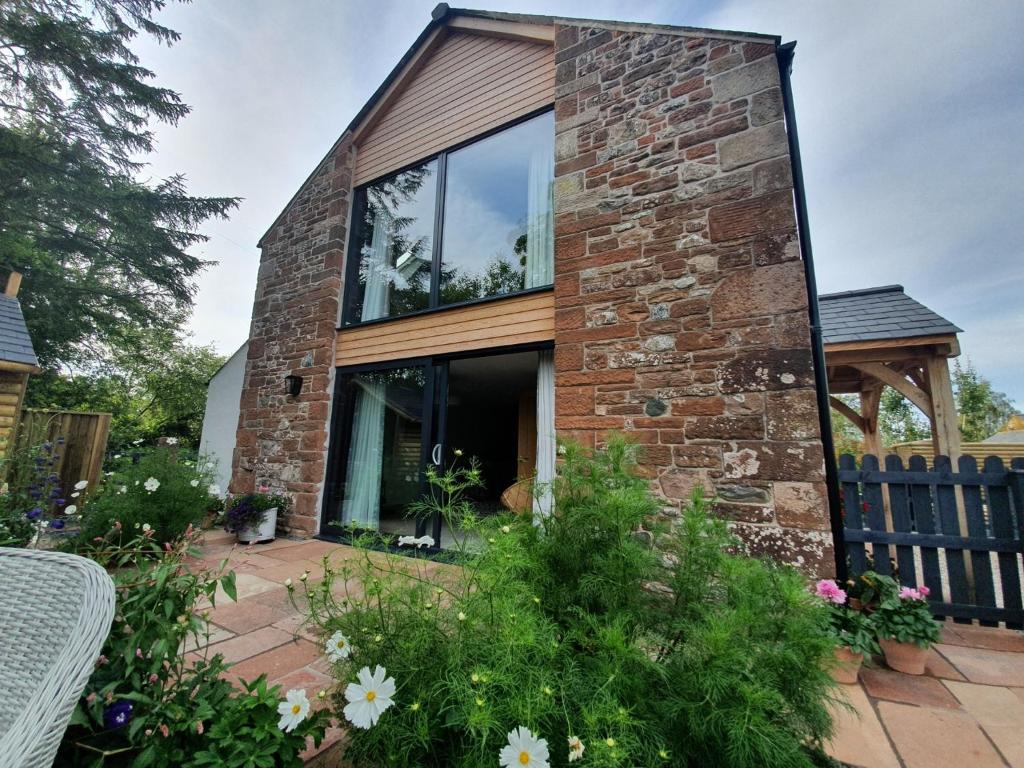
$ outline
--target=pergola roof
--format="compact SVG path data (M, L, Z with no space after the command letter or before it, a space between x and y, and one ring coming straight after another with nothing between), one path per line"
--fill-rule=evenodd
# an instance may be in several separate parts
M905 294L902 285L890 285L837 293L819 295L819 306L824 344L829 344L887 339L895 339L954 334L963 331L951 322Z
M864 434L867 452L881 457L883 448L878 427L878 415L882 389L887 386L894 388L916 406L931 421L934 452L954 458L961 453L955 401L951 385L947 358L960 354L957 336L961 329L948 320L906 295L899 284L818 296L831 406L855 424ZM859 394L860 410L837 398L837 394Z

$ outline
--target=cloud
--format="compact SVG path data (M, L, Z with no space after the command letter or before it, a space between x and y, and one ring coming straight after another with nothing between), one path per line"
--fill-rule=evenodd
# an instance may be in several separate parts
M900 282L908 293L966 329L962 345L983 375L1024 404L1020 338L1024 338L1020 241L1016 231L1024 199L1024 145L1019 139L1023 122L1024 4L922 1L837 3L818 0L729 0L713 3L549 2L500 2L502 10L598 18L616 18L774 33L799 41L793 79L820 289L824 292ZM178 128L161 127L153 175L186 172L195 193L241 195L246 199L229 222L212 222L205 228L213 238L198 252L221 263L203 276L192 326L197 338L230 353L247 335L258 260L256 241L347 124L427 24L434 1L346 3L221 0L217 3L170 5L160 18L184 35L171 50L140 42L143 62L157 72L157 82L180 91L195 110Z

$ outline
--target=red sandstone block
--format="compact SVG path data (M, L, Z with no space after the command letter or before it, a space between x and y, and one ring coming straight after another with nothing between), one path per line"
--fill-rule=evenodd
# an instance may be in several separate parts
M573 386L584 384L634 383L635 379L635 372L631 369L605 369L601 370L590 370L571 373L560 373L556 375L556 387ZM556 348L560 343L556 340ZM556 399L558 390L556 388Z

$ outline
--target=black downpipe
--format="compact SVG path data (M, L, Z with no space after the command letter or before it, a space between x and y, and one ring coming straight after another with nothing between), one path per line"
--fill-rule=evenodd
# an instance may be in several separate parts
M842 583L848 578L839 485L831 423L827 376L813 257L797 128L790 77L796 41L778 46L777 53L793 181L798 232L808 298L812 356L822 445L824 450L827 493L831 527L835 551L836 577Z

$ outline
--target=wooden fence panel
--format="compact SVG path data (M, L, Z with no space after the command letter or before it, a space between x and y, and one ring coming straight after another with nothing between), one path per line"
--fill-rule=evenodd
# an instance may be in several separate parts
M841 456L839 477L846 503L845 533L847 553L854 573L864 570L867 563L865 544L871 544L875 571L890 574L890 548L895 548L900 581L907 586L919 585L918 562L934 614L961 622L978 621L987 626L1005 622L1008 627L1024 628L1024 602L1020 572L1024 538L1024 460L1015 460L1009 471L998 457L987 457L980 472L974 457L961 456L955 473L948 457L938 456L930 472L923 457L912 456L906 472L899 456L887 456L884 472L879 470L877 458L866 454L858 470L853 456ZM888 508L883 506L883 488L888 491ZM860 506L850 507L863 498L863 516Z
M63 439L63 445L57 452L57 460L54 466L54 473L60 477L60 484L65 493L70 493L73 486L81 480L88 480L90 488L95 488L100 478L108 439L112 414L104 413L24 409L22 416L19 440L26 440L33 444L49 441L55 443Z
M910 500L908 486L904 483L893 482L888 484L889 497L889 503L894 532L911 533L913 529L910 507ZM906 545L896 545L896 558L898 571L901 579L909 583L918 583L914 555L914 548ZM891 454L885 457L885 466L886 472L903 472L902 459L897 455Z
M842 492L845 526L849 529L863 529L859 485L855 480L851 482L842 482ZM865 548L862 542L848 541L846 549L852 573L861 573L867 569ZM852 455L845 454L839 457L839 464L841 472L857 472L856 461Z

